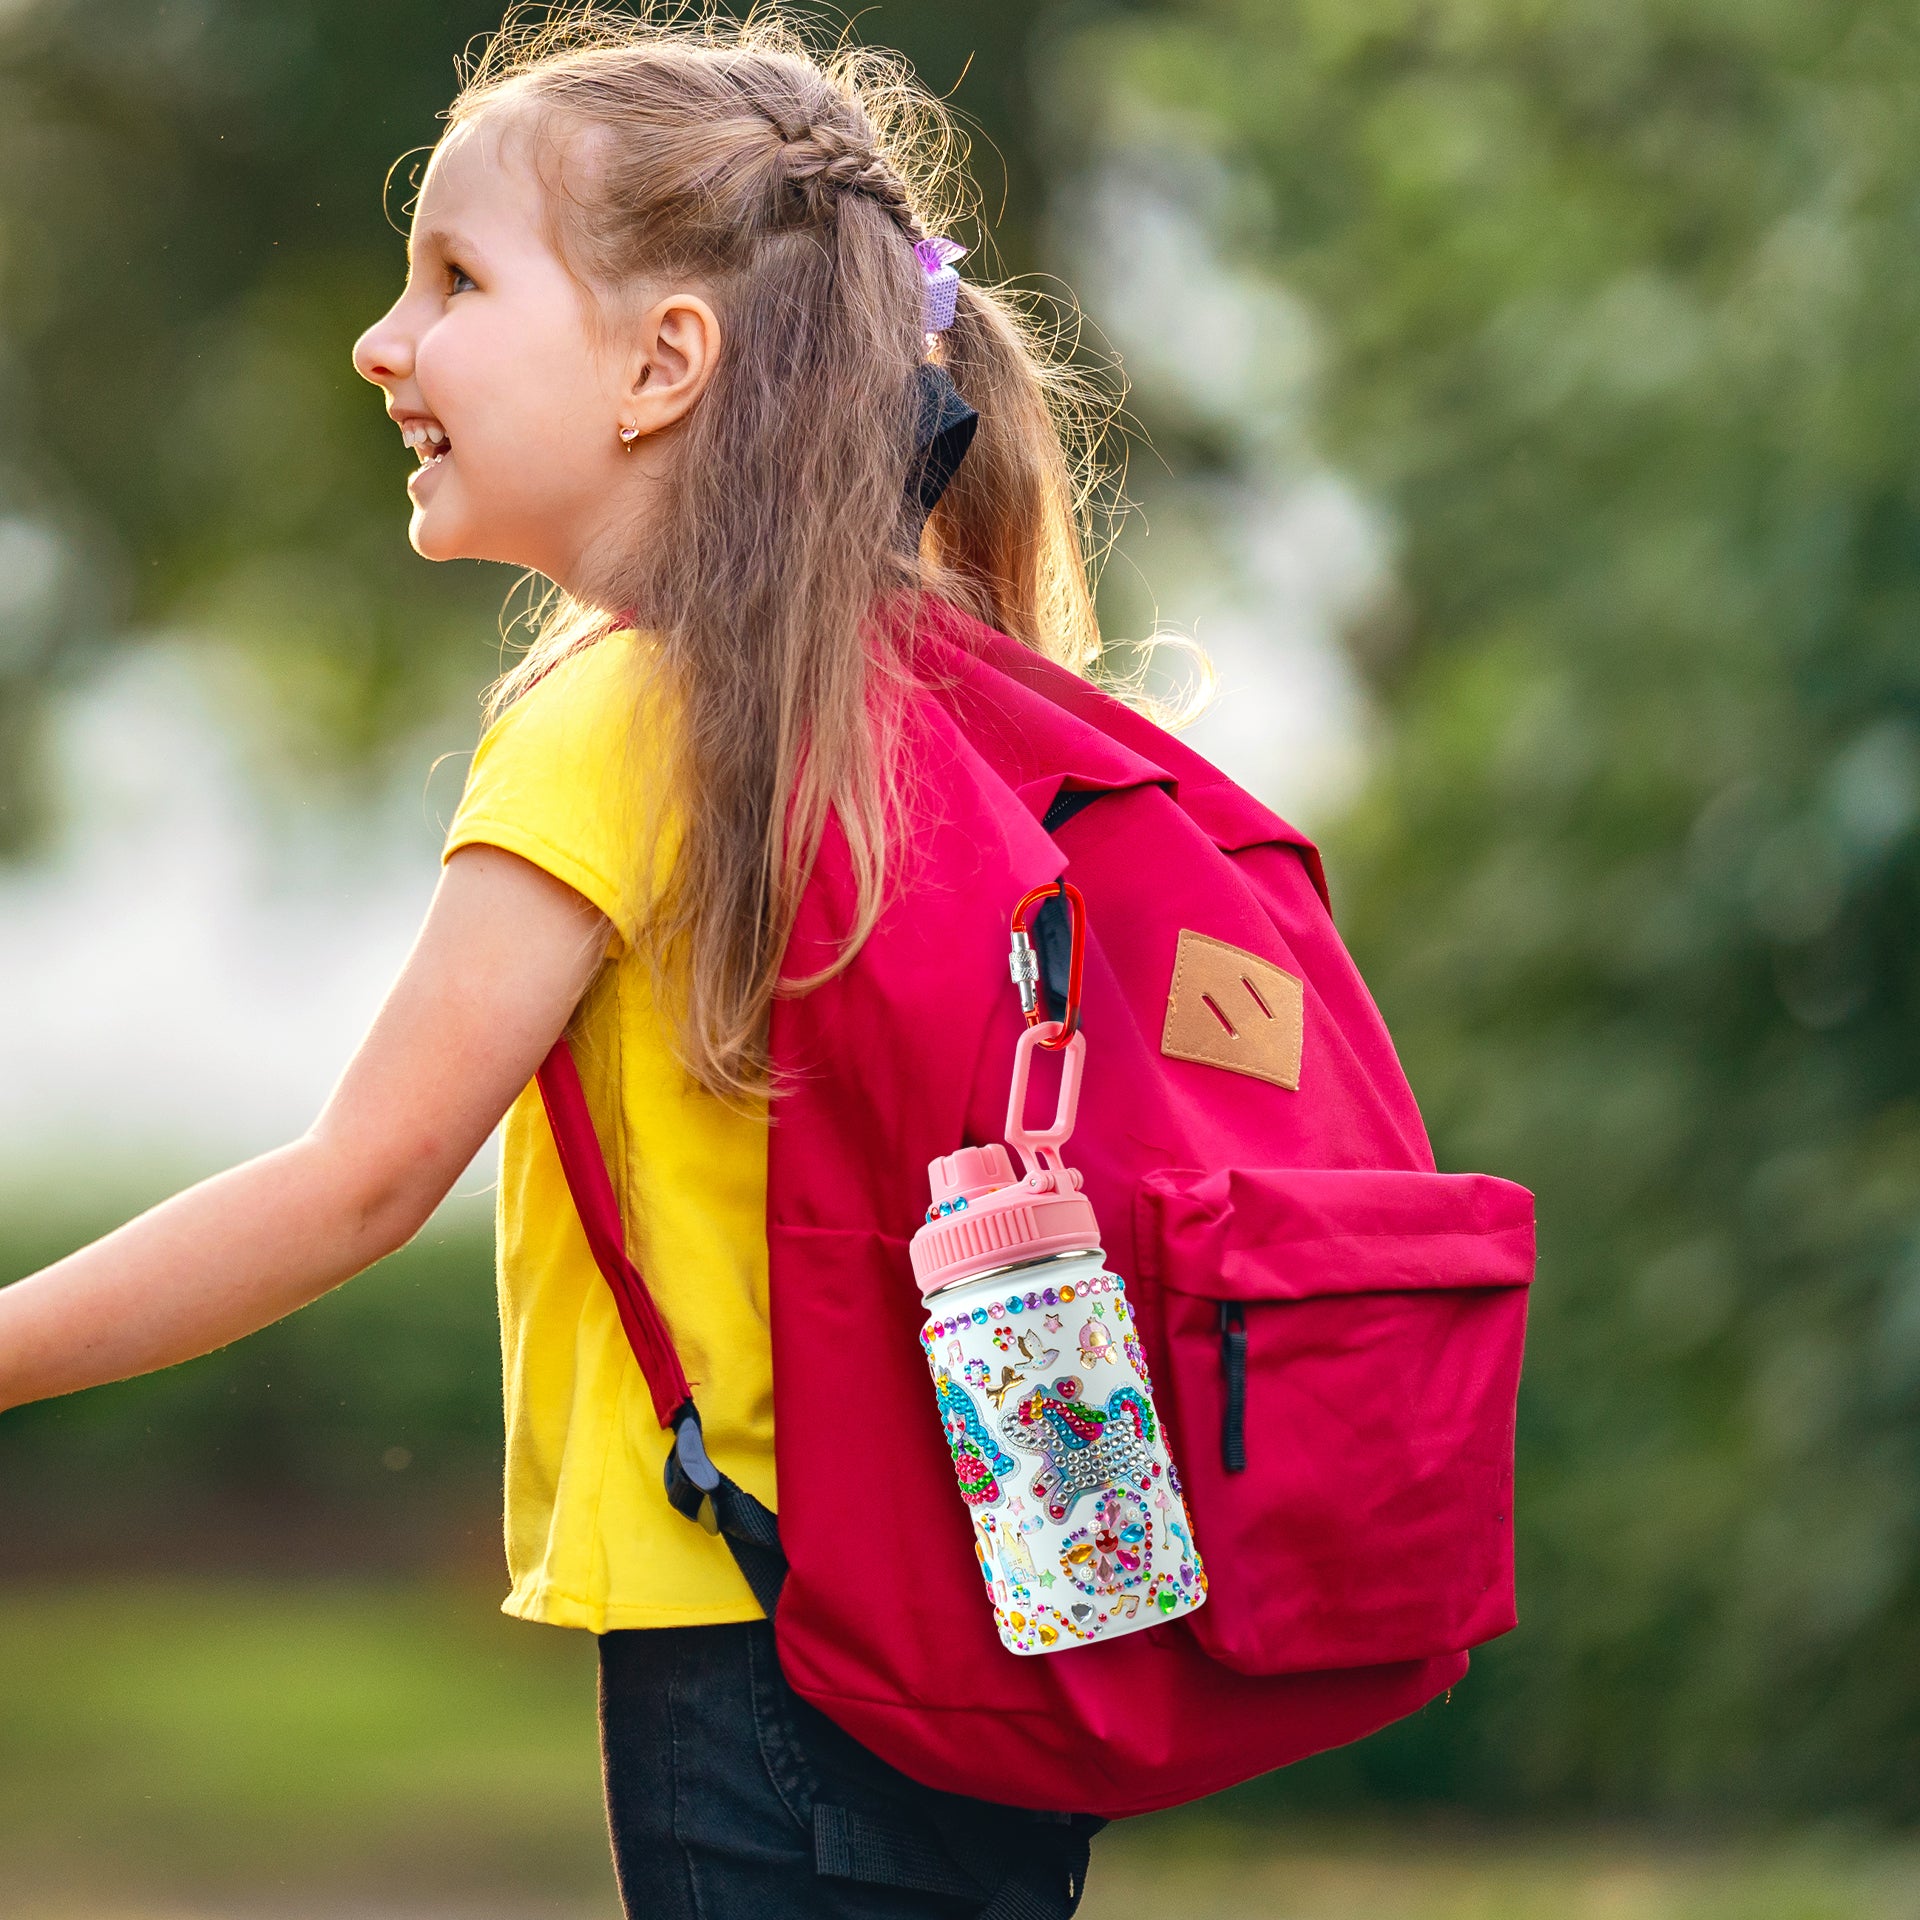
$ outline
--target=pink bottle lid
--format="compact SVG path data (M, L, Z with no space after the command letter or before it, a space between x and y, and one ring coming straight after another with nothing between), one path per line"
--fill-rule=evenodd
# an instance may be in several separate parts
M1023 1126L1024 1098L1033 1047L1058 1029L1047 1023L1026 1029L1017 1048L1006 1137L1022 1155L1027 1171L1017 1179L1006 1148L998 1143L963 1148L928 1165L933 1204L910 1246L914 1274L923 1296L986 1273L1072 1251L1099 1249L1099 1229L1092 1205L1080 1191L1081 1175L1061 1162L1059 1149L1072 1130L1084 1057L1084 1038L1076 1032L1064 1051L1061 1095L1054 1123L1042 1132Z

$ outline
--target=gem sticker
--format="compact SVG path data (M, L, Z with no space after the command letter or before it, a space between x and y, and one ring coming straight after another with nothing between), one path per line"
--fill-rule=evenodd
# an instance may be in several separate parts
M1069 1535L1060 1552L1060 1563L1068 1578L1085 1593L1106 1598L1139 1586L1151 1562L1153 1546L1152 1522L1145 1502L1137 1494L1109 1487L1096 1498L1091 1524Z
M1016 1471L1016 1461L993 1440L972 1398L961 1384L943 1370L935 1375L936 1394L963 1500L975 1508L999 1502L1002 1492L1000 1478Z
M1081 1379L1069 1374L1028 1394L998 1422L1000 1435L1016 1448L1042 1455L1043 1464L1028 1488L1055 1522L1064 1521L1082 1497L1112 1485L1129 1485L1147 1491L1160 1470L1156 1457L1157 1428L1153 1411L1143 1394L1131 1386L1115 1387L1102 1408L1083 1401Z

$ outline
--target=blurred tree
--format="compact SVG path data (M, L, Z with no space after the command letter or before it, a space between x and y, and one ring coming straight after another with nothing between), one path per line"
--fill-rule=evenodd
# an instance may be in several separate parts
M412 462L348 360L352 340L399 290L403 245L382 211L381 182L397 156L433 142L462 46L500 21L501 0L394 5L362 0L22 0L0 7L0 856L32 845L41 822L38 733L48 687L126 639L169 628L238 645L263 672L261 717L278 761L351 770L497 669L496 623L512 577L498 567L432 568L409 551L402 481ZM1030 265L1024 47L1032 9L998 0L957 13L926 0L885 0L857 20L864 38L901 47L982 131L977 170L1009 266ZM396 221L411 196L403 165L388 199Z
M486 1203L455 1202L410 1246L359 1280L259 1334L185 1366L11 1411L0 1429L0 1583L68 1567L114 1568L143 1563L181 1568L464 1564L497 1567L502 1440L499 1360ZM25 1224L10 1216L0 1227L0 1279L35 1269L111 1221L70 1213Z
M1487 1652L1451 1707L1322 1766L1322 1777L1518 1804L1920 1809L1920 589L1920 17L1882 0L1188 0L1165 14L1096 27L1062 55L1110 150L1167 138L1202 145L1266 191L1265 258L1321 324L1317 425L1329 451L1398 515L1402 605L1362 638L1392 724L1368 799L1333 846L1336 906L1400 1043L1444 1165L1498 1169L1539 1191L1543 1257L1522 1413L1522 1631Z

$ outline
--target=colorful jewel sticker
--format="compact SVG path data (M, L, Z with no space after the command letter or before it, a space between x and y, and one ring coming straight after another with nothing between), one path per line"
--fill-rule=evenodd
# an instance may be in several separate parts
M1172 1614L1188 1596L1175 1579L1168 1574L1157 1573L1149 1584L1146 1597L1148 1605L1164 1615Z
M1056 1523L1064 1521L1082 1497L1116 1485L1147 1489L1158 1471L1153 1452L1157 1426L1150 1403L1131 1384L1115 1388L1102 1408L1083 1401L1081 1379L1070 1374L1027 1394L997 1422L1000 1435L1015 1447L1041 1455L1043 1464L1028 1487Z
M936 1395L963 1500L976 1507L994 1504L1002 1498L1001 1477L1015 1472L1016 1462L994 1441L969 1393L943 1369L934 1375Z
M1091 1523L1067 1536L1059 1555L1062 1570L1083 1593L1104 1598L1138 1587L1147 1575L1153 1552L1152 1521L1144 1501L1134 1492L1109 1487L1095 1501Z
M1181 1544L1183 1557L1197 1559L1194 1553L1191 1537L1180 1522L1168 1519L1168 1532L1171 1538L1177 1539Z
M1046 1623L1052 1623L1079 1640L1090 1641L1097 1637L1093 1622L1085 1616L1093 1610L1080 1607L1057 1611L1043 1606L1036 1609L1036 1616L1042 1626L1043 1636Z
M1063 1637L1084 1642L1097 1639L1101 1616L1096 1616L1096 1610L1082 1604L1078 1618L1070 1611L1061 1611L1043 1603L1028 1610L1023 1606L1010 1608L998 1616L1002 1640L1011 1650L1021 1653L1045 1652L1058 1645Z

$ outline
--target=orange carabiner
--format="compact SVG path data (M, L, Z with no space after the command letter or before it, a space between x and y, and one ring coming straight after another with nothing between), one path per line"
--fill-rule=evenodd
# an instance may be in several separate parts
M1059 1050L1067 1046L1079 1029L1086 934L1086 911L1084 899L1077 887L1063 878L1031 890L1014 909L1011 923L1012 945L1010 972L1019 989L1027 1025L1032 1028L1042 1021L1038 990L1040 971L1028 929L1029 914L1040 904L1055 896L1067 900L1071 911L1071 942L1067 999L1057 1034L1036 1043L1047 1050Z

